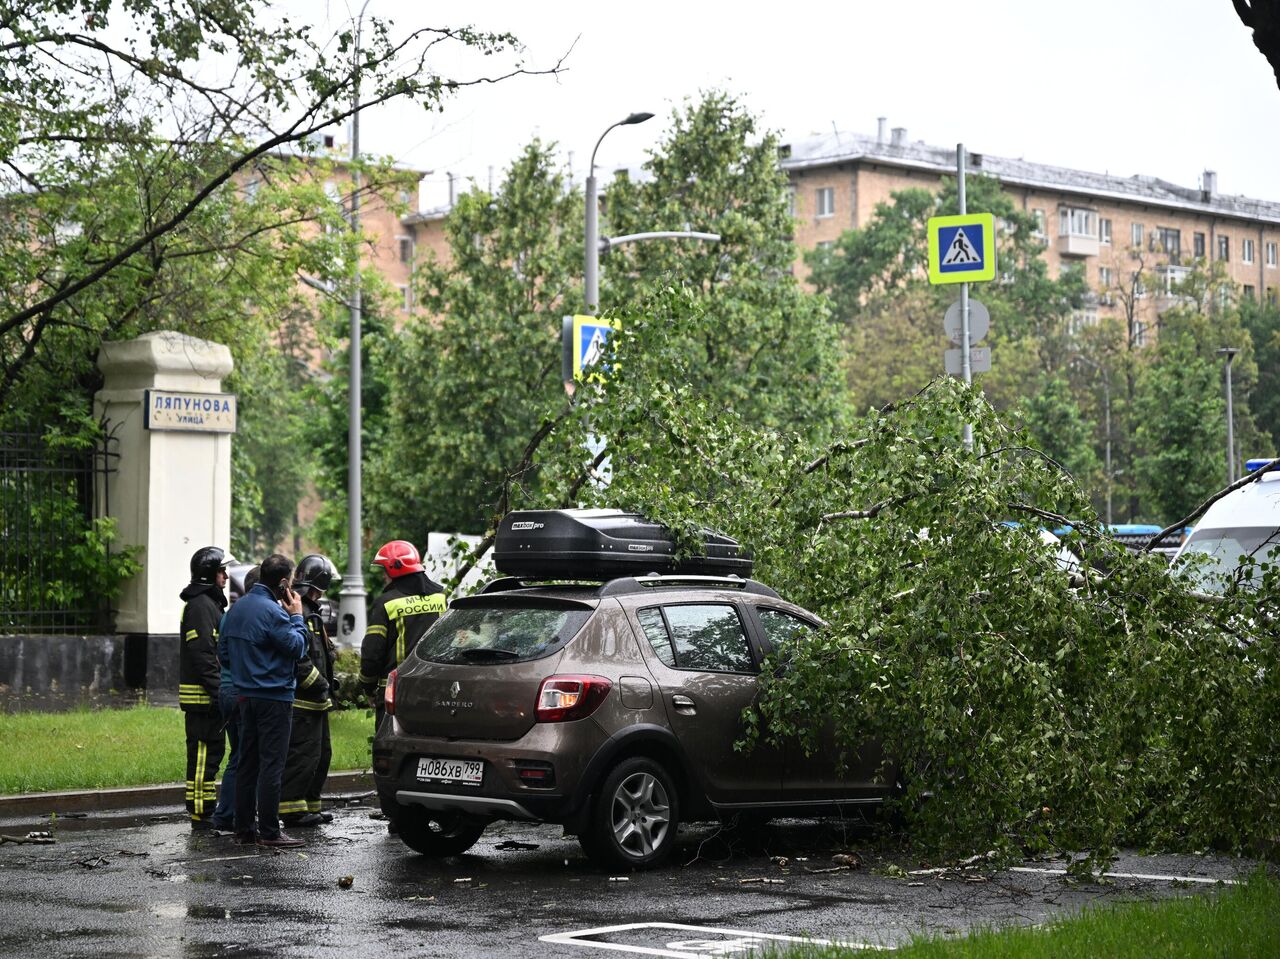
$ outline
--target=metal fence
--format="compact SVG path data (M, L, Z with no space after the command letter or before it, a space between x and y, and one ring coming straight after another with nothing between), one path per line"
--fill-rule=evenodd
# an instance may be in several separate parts
M67 449L49 445L42 431L0 431L0 633L90 633L110 630L110 599L94 588L93 570L99 557L88 555L97 548L87 534L91 531L97 501L105 505L117 456L112 439L88 449Z

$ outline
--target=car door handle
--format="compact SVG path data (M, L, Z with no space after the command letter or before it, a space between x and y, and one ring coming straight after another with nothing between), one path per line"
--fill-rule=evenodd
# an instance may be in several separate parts
M696 714L696 704L692 699L686 696L677 694L672 696L672 703L674 708L679 712L683 714L692 715Z

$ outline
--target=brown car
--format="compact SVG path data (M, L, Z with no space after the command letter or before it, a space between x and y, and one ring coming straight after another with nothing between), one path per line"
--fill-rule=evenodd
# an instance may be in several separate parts
M500 819L557 823L578 836L585 853L604 864L638 867L657 865L671 853L680 823L749 813L762 819L785 813L822 814L848 804L881 803L887 792L877 750L863 749L859 767L836 776L829 749L812 756L763 744L748 752L733 749L743 734L743 712L754 705L761 662L771 650L804 640L822 621L760 583L733 575L686 573L613 576L602 582L529 584L525 576L494 581L480 594L454 601L387 683L388 715L373 742L373 767L381 800L407 846L429 856L457 855L474 845L489 822ZM615 554L605 563L576 559L588 578L630 568L615 548L654 541L635 536L638 517L607 510L511 514L500 529L498 563L503 568L502 532L515 524L522 542L528 542L530 516L542 516L546 526L582 523ZM646 546L644 564L661 569L714 569L714 561L667 561ZM546 561L526 554L514 566L526 571ZM548 575L566 579L573 562ZM571 551L563 540L552 545L561 554Z

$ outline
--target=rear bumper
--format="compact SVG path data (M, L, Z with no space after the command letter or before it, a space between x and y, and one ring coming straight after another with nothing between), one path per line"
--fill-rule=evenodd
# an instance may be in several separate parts
M399 805L414 805L438 812L459 812L474 817L492 819L511 819L527 821L539 821L543 818L515 800L481 796L397 790L394 798Z
M411 735L394 721L384 722L372 745L374 778L382 804L411 805L442 812L455 811L479 818L568 823L586 800L584 775L591 760L609 740L591 717L573 722L537 724L516 741L452 740L440 737ZM418 760L422 757L484 761L482 783L474 786L418 780ZM520 764L529 762L548 763L554 771L554 783L549 786L532 785L519 777Z

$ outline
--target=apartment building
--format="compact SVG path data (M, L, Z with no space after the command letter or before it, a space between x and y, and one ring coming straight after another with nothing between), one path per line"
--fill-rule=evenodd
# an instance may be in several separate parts
M1242 296L1276 301L1280 283L1280 202L1220 194L1215 172L1206 170L1198 188L1185 187L1151 176L1120 177L971 152L966 162L970 173L995 177L1020 207L1040 224L1051 276L1068 269L1082 269L1094 295L1076 322L1087 323L1121 311L1119 290L1133 290L1136 270L1155 280L1136 286L1138 333L1152 329L1157 315L1176 301L1174 289L1196 259L1222 263ZM912 186L937 191L943 175L955 176L955 149L909 141L903 127L886 132L883 118L876 136L835 132L781 145L780 161L791 181L797 245L803 251L833 243L844 231L866 225L878 204L889 201L892 193ZM809 272L801 260L795 271L802 279Z

